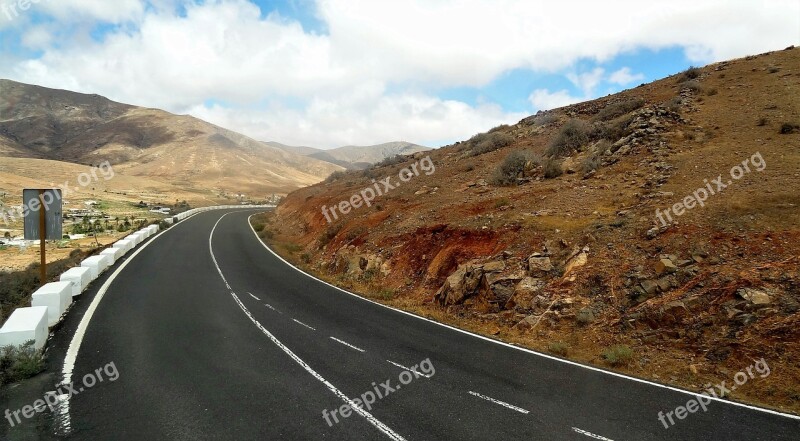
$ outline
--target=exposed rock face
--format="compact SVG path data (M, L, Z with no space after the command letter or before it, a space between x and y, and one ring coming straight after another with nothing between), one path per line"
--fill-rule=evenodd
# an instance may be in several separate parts
M484 275L484 271L482 267L474 264L465 264L458 267L455 272L448 277L441 288L434 296L435 300L444 306L454 305L463 303L468 298L478 294L478 289L482 281L485 285L486 281ZM488 290L488 287L483 288Z
M548 273L553 270L553 266L551 262L549 257L538 253L533 253L528 259L528 264L529 274L532 276L542 276Z

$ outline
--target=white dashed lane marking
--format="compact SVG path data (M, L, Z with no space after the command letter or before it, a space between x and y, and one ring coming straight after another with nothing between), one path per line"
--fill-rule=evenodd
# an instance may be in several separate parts
M400 368L410 372L413 372L420 376L427 378L431 378L431 375L427 375L421 373L415 369L409 368L402 365L398 363L396 363L390 360L385 360L389 363Z
M523 414L528 414L529 411L521 408L499 400L489 397L473 391L469 391L469 394L499 405Z
M330 338L335 341L341 344L346 346L363 353L366 351L362 349L348 343L344 341L331 336Z
M257 301L261 301L260 299L251 293L248 292L248 293L251 297Z
M311 330L317 331L316 330L316 329L298 320L293 318L292 320L297 323Z
M587 436L591 438L597 439L603 441L612 441L614 440L598 435L594 434L590 432L574 427L572 429L576 432Z

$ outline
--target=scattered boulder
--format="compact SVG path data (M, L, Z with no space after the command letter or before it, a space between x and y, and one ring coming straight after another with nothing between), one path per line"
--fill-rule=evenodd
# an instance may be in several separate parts
M574 269L584 266L588 261L588 254L589 248L585 246L583 249L572 256L566 263L565 268L564 275L566 276L570 274Z
M737 295L738 295L743 299L749 302L749 304L756 306L769 305L772 301L771 297L767 292L760 290L749 288L742 288L737 291Z
M666 273L673 273L677 271L677 267L670 258L664 257L659 260L659 261L656 265L655 269L658 276L660 276Z
M482 265L483 271L489 273L496 272L500 272L504 270L506 266L504 261L500 260L497 261L489 262Z
M528 259L528 264L529 274L532 276L541 276L546 274L553 270L553 266L551 262L549 257L541 254L542 253L533 253Z
M449 276L434 297L437 302L444 306L454 305L463 303L466 299L477 294L482 281L485 283L485 279L483 269L479 266L471 264L465 264L458 267L455 272Z

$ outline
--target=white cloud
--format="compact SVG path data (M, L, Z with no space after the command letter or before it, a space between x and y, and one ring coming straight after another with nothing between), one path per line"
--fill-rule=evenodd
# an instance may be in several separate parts
M583 100L583 97L573 96L566 90L560 90L555 92L551 92L546 89L537 89L529 96L529 100L535 110L548 110L565 106L579 102Z
M624 67L616 71L611 74L608 79L609 82L617 84L621 86L625 86L632 83L644 80L645 76L642 74L632 74L630 67Z
M180 112L190 109L198 115L259 138L306 144L334 145L343 141L361 143L393 139L422 140L463 138L500 122L510 122L518 116L494 107L442 100L434 96L437 89L467 86L480 88L508 70L518 68L552 72L571 68L580 59L606 60L637 48L658 49L679 46L697 64L798 44L800 5L796 0L777 0L766 3L723 0L654 2L623 0L616 2L532 2L525 0L404 0L317 0L317 15L328 31L324 35L305 31L299 24L273 14L264 18L258 7L244 0L211 0L201 3L178 0L44 0L36 6L54 15L65 29L37 28L25 35L25 45L44 50L39 58L20 61L4 54L0 75L26 82L102 94L113 99ZM568 91L535 90L529 100L538 109L592 96L606 73L598 69L568 75L583 96L572 96ZM69 26L94 20L121 25L99 43L88 38L89 26ZM611 83L632 80L638 76L622 69L607 78ZM227 103L225 108L203 106L211 98ZM64 39L64 31L72 29L82 32ZM176 13L178 3L186 13Z

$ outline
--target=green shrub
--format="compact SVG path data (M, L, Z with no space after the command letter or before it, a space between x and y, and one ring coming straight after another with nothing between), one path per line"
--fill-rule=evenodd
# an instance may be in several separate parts
M596 118L601 121L607 121L632 112L644 106L645 102L642 98L637 98L608 105L598 112Z
M338 234L341 230L343 226L340 222L339 224L334 224L329 226L324 233L320 236L320 246L323 247L330 243Z
M486 133L477 135L470 139L469 144L471 147L468 154L470 156L476 156L491 152L512 144L514 141L513 137L505 133L497 132L492 133Z
M694 80L700 77L702 70L697 67L691 66L679 76L678 82L685 82L690 80Z
M494 207L497 209L509 206L511 206L511 203L509 199L505 198L502 198L496 201L495 202Z
M702 86L699 81L695 80L691 80L681 83L681 90L687 89L694 92L698 92L702 90Z
M44 358L42 352L34 348L35 341L29 341L21 346L7 346L0 349L0 384L4 385L17 382L34 376L44 371L45 367Z
M310 254L306 253L302 253L300 257L302 262L308 264L311 262L311 258Z
M256 232L260 232L264 230L266 227L266 225L262 223L257 223L253 225L253 227Z
M553 342L549 343L548 348L549 352L562 357L566 357L568 353L568 345L565 343L560 341L558 342Z
M377 163L372 166L372 169L375 169L395 165L404 163L408 160L405 156L401 155L396 155L391 157L388 157Z
M615 367L629 364L633 358L633 350L626 345L616 345L606 349L602 354L602 356L608 364Z
M343 171L339 170L341 171L335 171L325 179L324 183L327 184L332 183L342 178L347 175L347 171Z
M546 158L543 164L544 176L547 179L552 179L561 176L563 173L563 171L560 160L550 157Z
M518 151L514 151L509 154L498 167L493 174L491 181L493 185L502 186L507 186L516 185L518 176L524 172L527 163L530 161L537 163L537 159L531 155Z
M600 168L602 164L602 160L600 158L596 153L587 157L582 161L581 166L581 170L585 173L591 172L596 170Z
M506 130L510 128L510 126L506 124L501 124L503 125L500 125L491 129L488 133L493 133Z
M551 141L546 151L546 155L550 157L562 157L580 149L583 145L589 141L589 131L585 122L577 119L572 119L566 123Z

